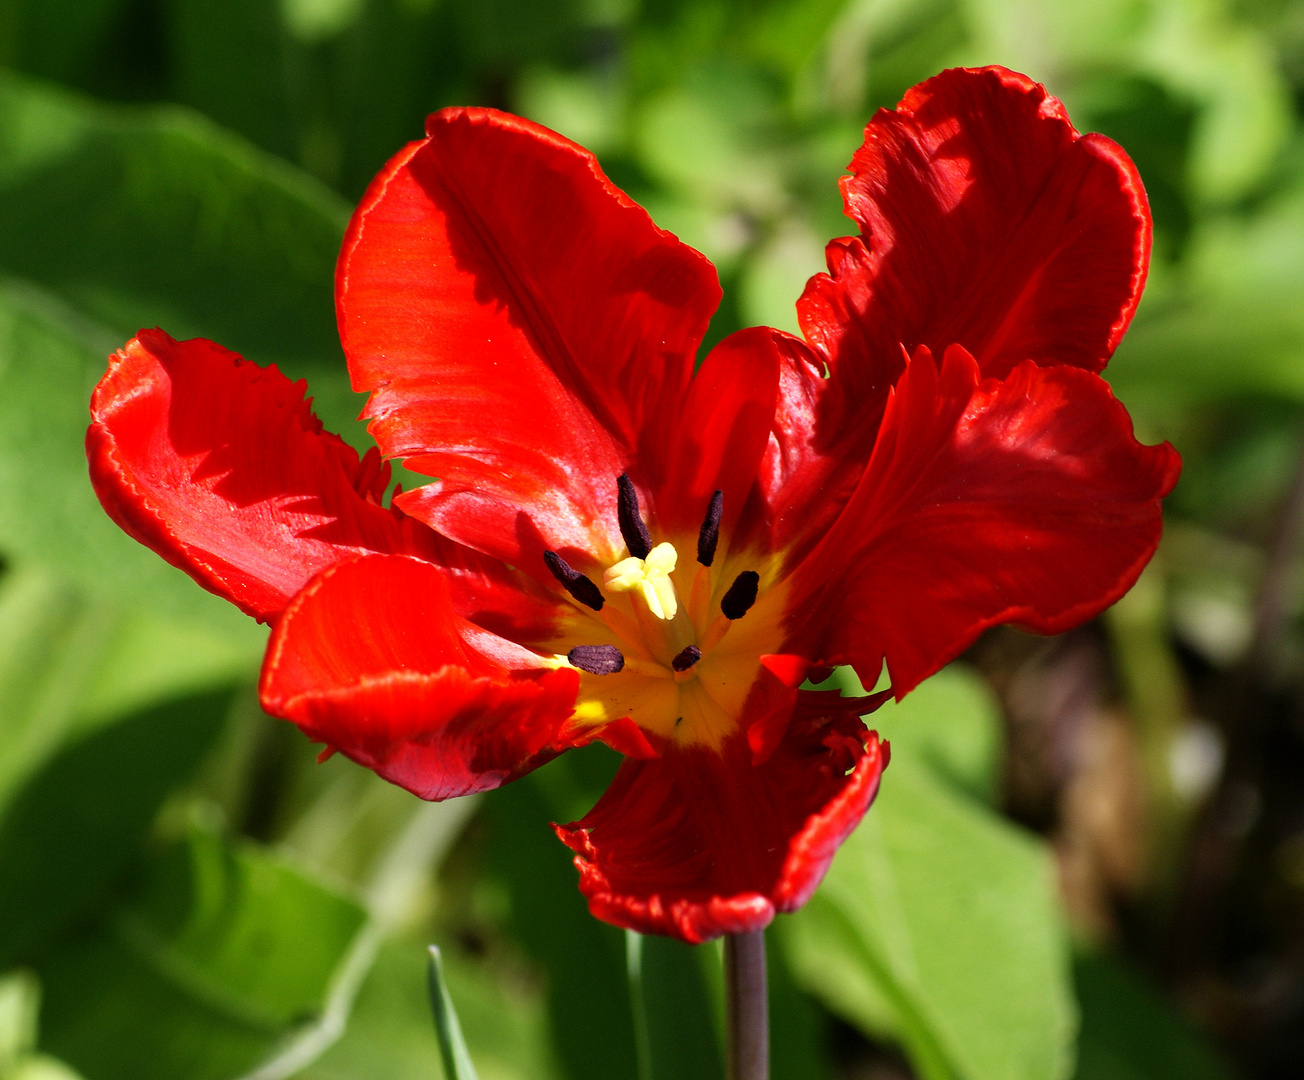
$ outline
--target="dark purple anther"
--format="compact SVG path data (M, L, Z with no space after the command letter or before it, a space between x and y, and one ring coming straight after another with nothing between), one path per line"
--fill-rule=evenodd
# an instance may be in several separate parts
M583 574L575 570L554 551L545 551L543 557L548 569L564 588L578 601L596 611L601 611L605 599L597 585Z
M568 653L568 660L573 666L593 675L608 675L620 672L624 666L624 657L616 647L611 645L598 645L594 646L577 646Z

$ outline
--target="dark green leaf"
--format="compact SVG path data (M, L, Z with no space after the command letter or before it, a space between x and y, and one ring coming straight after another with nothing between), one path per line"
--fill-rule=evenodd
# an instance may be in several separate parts
M166 795L193 773L218 734L230 700L230 691L217 691L168 702L94 733L64 749L25 785L12 800L0 823L0 968L39 952L79 919L96 910L137 851Z
M1103 956L1077 958L1074 977L1083 1018L1076 1080L1228 1080L1230 1073L1207 1041L1185 1022L1162 997L1119 962Z
M557 1054L570 1080L600 1080L636 1076L637 1063L622 932L593 919L577 888L577 876L567 852L548 828L549 820L570 820L576 809L587 810L589 784L575 785L571 779L591 762L605 767L614 755L600 747L569 753L523 780L486 795L483 805L489 827L493 873L506 885L511 904L511 929L532 958L544 969L549 987L548 1006Z
M703 963L719 964L718 950L711 946L690 946L666 937L646 936L642 939L641 971L653 1078L657 1080L719 1080L724 1074L719 1022L720 1003L710 998L703 974Z
M113 918L107 930L69 943L41 967L46 1000L42 1023L42 1044L95 1080L216 1080L244 1073L321 1010L337 970L348 958L367 916L359 905L307 878L293 866L251 845L227 846L209 829L195 828L188 842L172 849L152 865L142 897Z

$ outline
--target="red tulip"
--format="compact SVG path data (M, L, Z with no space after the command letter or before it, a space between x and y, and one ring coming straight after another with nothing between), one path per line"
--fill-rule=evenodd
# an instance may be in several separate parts
M1099 374L1132 318L1146 274L1152 226L1135 167L1114 142L1074 131L1060 103L1022 76L992 68L944 71L871 120L842 192L860 234L828 245L829 274L813 278L797 306L805 341L771 329L745 329L715 347L695 373L695 355L720 296L715 270L607 181L591 153L532 123L486 109L445 109L375 179L351 221L337 271L337 310L349 370L379 448L361 458L314 419L299 385L209 343L146 330L115 355L94 396L87 451L100 501L125 530L272 629L259 689L266 710L426 799L496 788L572 746L600 739L628 756L610 790L582 821L556 830L574 852L592 912L612 923L696 941L757 928L804 903L875 796L888 749L858 718L877 702L800 688L807 676L847 663L872 687L886 665L898 698L999 622L1053 634L1093 616L1126 592L1154 551L1180 463L1171 446L1144 447ZM386 503L385 455L435 479Z

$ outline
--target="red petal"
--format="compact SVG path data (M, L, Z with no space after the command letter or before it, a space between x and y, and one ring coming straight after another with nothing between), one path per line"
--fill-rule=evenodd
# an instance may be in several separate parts
M1024 359L1100 371L1125 332L1139 298L1148 265L1151 231L1148 206L1139 176L1123 149L1101 135L1078 136L1059 102L1024 76L993 67L945 72L910 90L895 111L880 111L874 118L842 184L847 213L860 224L862 236L832 242L827 250L830 274L813 277L797 308L803 331L832 367L843 411L823 419L834 432L853 420L871 436L885 396L902 367L901 347L928 346L938 354L955 342L975 355L985 376L1003 376Z
M833 717L794 717L782 743L763 765L755 767L745 738L738 736L726 743L721 752L669 747L657 761L626 760L608 792L581 822L555 827L560 838L576 852L582 890L594 915L617 925L698 943L723 934L757 930L770 923L775 912L799 908L819 884L838 846L861 819L876 794L887 748L854 717L841 713Z
M695 375L684 402L661 422L675 425L665 477L653 497L659 522L666 532L698 531L714 490L723 491L722 535L730 535L753 485L768 444L778 398L781 356L771 330L753 327L732 334L712 349Z
M92 398L87 447L92 482L105 509L124 530L194 577L201 585L263 621L275 616L314 573L339 560L364 552L433 553L435 540L426 528L379 505L390 472L372 451L363 460L341 439L324 431L304 398L304 383L292 383L274 367L260 368L206 339L178 342L159 330L144 330L115 355Z
M577 671L544 669L530 653L485 633L455 614L445 574L426 562L399 556L369 556L326 569L295 597L272 632L260 682L260 697L266 711L296 723L312 738L326 743L385 778L429 800L491 789L541 763L562 747L556 745L573 708L579 681Z
M355 387L373 393L366 413L382 450L440 481L404 496L403 508L471 546L532 568L545 546L608 558L622 549L616 518L615 480L631 460L662 462L699 342L720 296L714 270L702 256L655 227L647 215L608 181L589 152L530 122L485 109L447 109L428 118L428 138L400 152L373 182L349 228L337 275L337 304L342 337Z
M821 639L815 618L824 626L821 660L854 663L867 686L877 679L884 656L898 697L958 654L986 627L1012 621L1048 634L1062 631L1100 612L1129 589L1157 546L1162 527L1160 501L1176 484L1181 460L1169 444L1149 448L1136 442L1127 413L1100 377L1077 368L1021 365L1006 379L979 382L978 365L962 348L951 347L940 370L922 348L896 387L866 473L836 526L799 568L793 609L808 620L793 631L793 642Z

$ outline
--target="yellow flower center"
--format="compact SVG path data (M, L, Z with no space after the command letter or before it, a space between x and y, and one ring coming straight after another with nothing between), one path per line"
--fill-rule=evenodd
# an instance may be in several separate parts
M546 644L559 666L570 664L581 669L581 685L573 718L583 725L602 725L627 716L646 731L680 744L716 747L737 729L745 701L760 671L759 656L780 650L785 586L777 581L779 559L770 555L717 557L711 566L681 562L674 544L662 541L641 558L633 556L617 561L602 573L604 602L598 611L582 603L572 603L555 640ZM752 577L750 596L741 610L728 597L740 577Z

